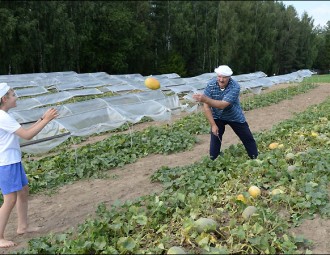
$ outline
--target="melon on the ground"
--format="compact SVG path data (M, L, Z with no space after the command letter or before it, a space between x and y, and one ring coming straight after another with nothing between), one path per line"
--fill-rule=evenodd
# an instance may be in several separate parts
M272 191L271 193L274 197L274 195L283 194L284 192L284 191L278 188L277 188L273 190Z
M242 214L242 217L246 220L250 218L257 210L258 209L254 206L249 206L246 208L245 209Z
M247 201L243 194L238 194L240 195L237 195L236 199L243 202L245 205L247 202Z
M287 153L285 156L285 158L288 162L290 160L293 160L295 156L295 154L294 154L290 152L291 153Z
M199 218L199 219L195 221L194 225L198 233L206 232L215 231L217 229L218 225L218 224L215 220L208 218Z
M279 145L279 143L275 142L270 144L269 145L269 149L276 149Z
M261 191L257 186L251 186L248 191L248 192L253 198L257 198L259 195L260 197Z

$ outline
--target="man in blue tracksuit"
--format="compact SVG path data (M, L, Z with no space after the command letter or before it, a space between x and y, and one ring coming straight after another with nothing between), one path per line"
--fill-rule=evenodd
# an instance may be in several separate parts
M217 75L217 77L209 81L205 89L204 94L196 94L192 96L197 102L203 102L204 112L211 126L210 155L211 159L216 159L220 153L222 137L225 130L225 125L229 125L240 139L245 147L248 155L251 159L257 158L258 154L257 145L246 120L239 102L240 90L240 86L236 81L231 78L232 72L231 68L226 65L222 65L214 70Z

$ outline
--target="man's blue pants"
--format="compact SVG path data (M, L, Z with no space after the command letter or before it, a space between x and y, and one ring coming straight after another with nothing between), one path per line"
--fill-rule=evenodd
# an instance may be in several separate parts
M254 138L250 130L249 126L247 122L242 123L220 120L215 120L216 125L217 125L219 130L219 134L218 136L214 135L211 130L210 151L210 155L211 159L215 159L219 156L221 147L222 138L225 131L225 126L228 125L232 128L236 135L239 137L243 144L246 150L248 155L251 159L255 159L258 155L258 151L256 143Z

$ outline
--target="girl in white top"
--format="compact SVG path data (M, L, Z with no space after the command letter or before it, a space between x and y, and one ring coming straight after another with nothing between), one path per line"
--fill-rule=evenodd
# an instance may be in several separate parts
M23 167L21 161L21 151L19 143L19 137L29 141L31 139L36 135L52 120L58 116L58 113L56 109L52 108L46 111L42 117L33 125L25 130L15 119L8 114L9 109L16 107L17 98L13 89L12 89L5 83L0 83L0 188L3 195L3 203L0 209L0 248L5 248L17 245L12 241L6 240L4 237L4 232L11 212L15 205L17 206L18 225L17 229L17 233L20 234L37 231L38 228L29 227L27 218L28 206L28 181Z

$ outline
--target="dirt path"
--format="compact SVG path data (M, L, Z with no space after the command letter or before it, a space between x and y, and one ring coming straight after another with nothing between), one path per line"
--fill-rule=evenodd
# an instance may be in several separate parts
M64 231L76 226L90 216L94 215L96 208L99 203L103 202L109 205L118 200L122 201L136 198L140 196L160 191L162 188L160 184L151 183L149 177L153 173L162 166L168 166L173 167L187 165L197 161L208 154L209 140L209 135L200 135L198 144L192 150L170 155L151 155L136 162L120 168L112 169L109 173L110 179L80 181L60 188L56 193L49 196L40 194L30 196L29 205L29 216L31 225L43 227L39 233L28 234L21 236L16 236L16 212L11 215L6 231L6 238L13 240L18 243L18 247L7 249L0 249L0 253L7 253L26 246L28 240L34 237L46 235L51 232L55 233ZM285 100L278 104L246 112L246 118L253 132L263 131L284 120L293 117L293 113L303 112L308 106L321 103L330 95L330 84L321 84L318 88L312 90L304 94L296 96L290 100ZM330 220L325 220L318 218L308 221L294 231L316 242L312 253L325 254L330 254L329 242L330 238ZM227 148L228 146L240 142L230 128L227 128L223 140L223 148Z

